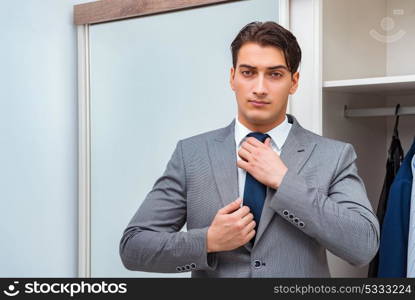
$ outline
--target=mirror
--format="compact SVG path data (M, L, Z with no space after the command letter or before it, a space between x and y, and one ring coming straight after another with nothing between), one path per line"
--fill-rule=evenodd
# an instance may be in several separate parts
M279 21L279 0L246 0L208 6L93 25L89 25L90 83L90 237L90 277L190 277L190 273L162 274L129 271L122 265L119 255L119 243L124 229L157 179L163 172L177 142L181 139L228 125L236 115L236 99L229 85L229 73L232 65L230 47L232 40L243 26L252 21Z

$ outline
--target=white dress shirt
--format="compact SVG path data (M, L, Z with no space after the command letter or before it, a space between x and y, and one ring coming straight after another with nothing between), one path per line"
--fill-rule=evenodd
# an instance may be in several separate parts
M266 133L271 137L271 146L273 150L279 154L281 153L281 149L284 144L292 125L288 121L288 119L286 115L283 122ZM238 152L247 135L252 132L252 131L247 128L239 122L238 117L235 117L235 134L236 150L237 160L241 159L238 154ZM243 169L238 167L238 177L239 193L239 197L243 198L244 190L246 175L246 171Z

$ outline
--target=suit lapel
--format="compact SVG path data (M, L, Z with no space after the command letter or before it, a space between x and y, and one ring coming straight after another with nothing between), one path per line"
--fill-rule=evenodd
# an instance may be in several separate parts
M305 163L311 154L315 146L315 143L307 139L304 134L304 130L292 115L287 115L292 121L292 126L285 142L282 148L280 157L289 170L294 170L298 174ZM261 216L260 222L255 241L254 246L257 244L263 233L268 226L272 218L276 212L270 207L271 195L273 195L272 189L268 187L267 190L267 194Z
M225 206L229 204L237 198L239 193L236 149L235 135L234 131L235 121L234 119L231 124L224 129L224 133L215 139L209 142L209 152L213 173L223 206ZM251 243L248 243L243 246L250 252L252 248Z
M234 129L235 119L224 129L223 133L214 139L209 141L209 152L213 175L224 207L238 198L238 182L237 175L236 152Z

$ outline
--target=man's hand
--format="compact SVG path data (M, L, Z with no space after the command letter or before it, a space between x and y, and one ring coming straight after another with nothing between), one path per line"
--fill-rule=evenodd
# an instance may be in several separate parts
M255 228L255 222L248 206L240 207L242 199L238 197L238 199L219 210L218 211L209 228L207 234L207 252L229 251L237 248L247 243L254 237L255 233L254 226Z
M263 144L254 137L248 137L243 143L237 154L243 159L237 161L238 167L242 168L248 172L257 180L267 186L276 189L280 186L282 180L288 169L276 152L272 150L270 143L271 139L267 138Z

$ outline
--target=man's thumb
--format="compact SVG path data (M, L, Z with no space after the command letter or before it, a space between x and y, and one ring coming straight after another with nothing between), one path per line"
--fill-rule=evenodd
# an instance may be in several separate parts
M241 198L237 198L236 200L227 205L221 209L220 208L220 213L223 214L228 214L240 208L240 203L241 205L242 200Z

